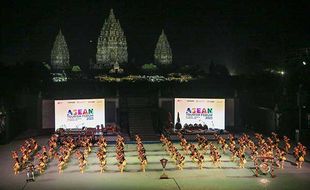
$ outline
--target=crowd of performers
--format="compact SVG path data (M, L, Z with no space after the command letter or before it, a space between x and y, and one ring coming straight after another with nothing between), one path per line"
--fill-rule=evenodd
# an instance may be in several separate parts
M38 143L32 138L26 140L21 146L20 150L21 154L18 153L18 151L12 151L11 155L14 162L13 167L14 174L17 174L21 171L36 163L33 169L42 175L46 169L49 162L54 159L58 161L57 168L58 166L58 174L62 173L69 161L70 161L71 155L75 154L79 164L78 165L80 173L84 173L85 169L87 165L87 161L88 155L92 152L92 148L95 143L98 147L98 150L96 154L99 160L100 172L103 173L106 167L107 163L106 159L107 155L107 140L101 135L96 141L93 136L86 136L75 138L68 136L60 138L57 134L53 134L49 139L46 146L39 147ZM119 135L116 141L116 158L118 161L118 166L121 172L125 169L126 163L124 152L124 138Z
M229 134L227 139L220 135L214 134L215 142L210 142L205 136L197 135L196 140L197 144L188 142L181 133L177 133L180 141L180 146L183 152L181 153L171 140L163 135L160 136L160 140L164 148L176 165L179 170L183 170L185 163L185 156L188 155L194 164L195 162L198 168L202 169L206 160L206 156L209 155L210 159L214 166L221 168L221 159L222 155L230 155L231 162L236 162L239 168L245 168L248 159L253 161L255 166L258 167L258 160L267 166L269 162L279 168L283 169L287 154L291 152L290 138L284 136L282 141L276 133L272 133L270 137L265 138L262 134L255 133L253 138L246 134L243 134L237 138L233 134ZM75 154L79 162L78 166L82 174L87 166L87 161L88 155L92 152L92 148L95 143L99 147L96 154L99 160L100 169L100 173L104 172L107 166L107 140L102 136L95 140L93 136L86 136L75 138L69 136L60 138L56 133L50 137L46 146L40 147L35 139L32 138L25 140L18 151L12 151L13 167L14 174L17 174L24 169L26 169L29 163L35 163L34 160L36 160L36 164L34 168L38 173L43 174L47 167L49 162L54 159L58 159L58 172L62 173L67 164L70 160L72 154ZM124 150L125 142L124 138L118 134L116 141L116 158L119 171L123 173L127 163ZM141 169L144 173L147 165L146 151L140 136L136 134L135 138L138 155L140 162ZM307 152L307 148L299 142L293 150L293 155L296 159L296 168L302 168Z
M245 153L247 148L246 143L249 140L247 135L245 134L244 134L240 137L237 139L237 143L236 145L236 140L234 136L235 135L229 134L229 144L227 144L226 140L216 135L216 138L218 142L221 146L224 154L228 148L230 152L230 158L232 162L237 162L239 166L239 168L244 168L247 161L246 158ZM249 141L249 143L250 145L252 141Z
M147 165L147 161L146 152L140 136L139 135L135 135L136 145L137 143L138 158L140 161L140 162L141 169L144 173Z
M232 162L236 162L240 168L245 168L248 158L253 161L255 165L260 160L264 166L264 164L268 166L268 162L269 162L279 168L283 169L287 154L289 153L291 147L289 138L284 135L282 146L280 146L280 139L276 133L272 133L270 137L264 138L262 134L256 133L255 134L252 140L249 135L243 134L237 139L233 134L229 134L227 139L215 133L214 136L216 143L208 141L206 137L198 134L196 137L197 145L188 142L181 133L177 133L178 137L180 141L180 145L183 150L185 155L189 155L192 161L197 164L198 168L202 169L206 154L209 153L210 159L214 166L221 168L221 154L230 154L230 158ZM185 162L185 158L178 150L168 138L163 135L161 135L160 139L165 149L170 155L173 160L177 165L178 169L182 170ZM294 155L296 159L296 164L297 168L301 168L307 151L306 147L299 143L294 149ZM246 155L250 155L247 159Z
M203 154L200 153L194 144L192 144L188 143L186 139L185 139L181 133L178 133L178 137L180 141L180 144L182 148L185 153L185 154L189 154L192 161L198 165L199 169L202 169L203 167L204 158Z
M125 154L124 150L125 142L124 138L122 136L118 135L116 141L116 158L118 162L118 164L117 164L119 169L122 174L126 166L127 162L125 158Z
M25 140L24 142L19 149L21 153L21 157L19 159L19 156L18 151L12 151L11 156L14 162L13 166L13 170L15 175L19 173L20 171L21 170L26 168L27 166L28 160L29 162L38 150L39 146L37 142L37 141L32 138Z

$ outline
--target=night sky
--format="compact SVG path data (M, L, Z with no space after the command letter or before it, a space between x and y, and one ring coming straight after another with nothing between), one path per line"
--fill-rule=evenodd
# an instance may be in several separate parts
M12 1L1 4L1 62L5 64L12 64L29 60L49 63L52 46L60 27L69 47L71 65L87 66L90 58L95 59L97 40L104 21L108 17L109 11L112 7L116 16L119 20L127 38L129 58L129 63L142 64L153 62L154 49L162 29L164 29L170 43L173 53L174 64L180 65L189 64L200 64L206 69L211 61L221 64L225 64L231 72L238 69L241 64L250 64L251 60L245 59L247 52L254 50L259 60L273 64L280 64L290 48L310 47L310 1L287 1L279 3L260 1L247 1L241 2L220 0L210 1L184 1L178 0L156 1L138 1L134 0L106 1L58 1L50 0L40 1L27 0L23 1Z

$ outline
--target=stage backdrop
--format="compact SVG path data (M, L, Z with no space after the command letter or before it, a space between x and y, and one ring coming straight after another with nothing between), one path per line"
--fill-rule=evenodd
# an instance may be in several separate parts
M195 123L204 125L205 123L210 128L225 129L225 99L208 99L186 98L175 98L174 106L175 108L175 121L174 119L175 125L179 121L182 125L186 124L195 124Z
M105 124L105 99L78 99L76 100L55 100L55 131L59 128L70 129L76 129L84 127L84 126L90 128L94 128L98 125Z

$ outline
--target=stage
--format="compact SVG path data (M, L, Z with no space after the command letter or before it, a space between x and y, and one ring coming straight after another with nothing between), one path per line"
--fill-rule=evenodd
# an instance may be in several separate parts
M134 142L125 144L125 153L127 161L127 166L124 173L120 173L116 165L115 152L115 147L113 142L108 142L107 165L107 170L102 174L100 174L99 162L95 153L98 147L93 147L93 151L88 158L88 165L84 174L80 174L76 157L73 154L70 161L62 174L58 174L57 167L57 161L53 160L49 163L45 173L36 177L36 181L26 183L26 175L24 170L18 175L14 176L11 166L13 163L10 154L10 150L17 150L23 141L19 140L0 147L1 156L0 157L1 168L0 177L0 189L170 189L251 189L307 189L310 184L310 164L305 161L303 169L296 169L295 165L292 165L295 159L290 154L285 164L285 169L275 169L276 177L272 179L270 175L255 177L254 175L253 162L248 161L245 169L239 169L238 164L230 161L229 154L223 155L222 160L222 168L216 168L210 161L207 155L203 170L198 169L197 165L191 161L190 157L186 155L186 163L183 171L178 170L173 162L160 143L146 143L144 144L148 161L148 165L145 173L140 171L140 163L137 157L136 146ZM169 160L166 167L166 173L170 179L158 179L162 173L162 167L159 160L165 158ZM41 146L46 143L48 137L36 137ZM179 143L174 143L180 149Z

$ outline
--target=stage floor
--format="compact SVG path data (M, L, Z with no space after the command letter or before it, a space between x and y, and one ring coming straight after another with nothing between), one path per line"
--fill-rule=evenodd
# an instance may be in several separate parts
M253 163L249 161L246 165L246 169L239 169L238 164L230 161L229 154L222 156L222 169L216 168L209 160L209 156L206 156L206 161L202 170L198 169L197 165L187 156L185 166L183 171L178 170L169 156L163 149L160 143L144 144L147 153L148 165L145 173L141 172L135 144L126 144L125 153L127 161L127 166L124 173L120 173L116 165L114 143L109 143L107 157L107 170L102 174L100 174L99 163L95 153L98 148L94 147L92 152L88 158L88 165L83 175L79 171L78 162L74 154L70 161L62 174L58 174L56 159L50 162L44 174L37 176L35 182L26 183L26 175L24 170L18 175L14 176L11 166L13 162L10 155L10 151L18 149L22 141L18 140L6 145L0 145L0 160L1 166L0 179L0 189L76 189L149 189L160 189L179 190L188 189L192 190L197 189L291 189L308 189L310 185L310 164L305 161L303 169L296 169L295 165L292 165L294 158L290 155L285 165L285 169L276 169L275 173L276 177L271 179L270 175L255 177L254 174ZM169 161L166 168L166 173L170 178L160 180L159 177L162 173L162 168L159 160L166 157ZM37 139L40 145L44 145L47 141L47 137L38 137ZM179 144L173 143L179 148Z

